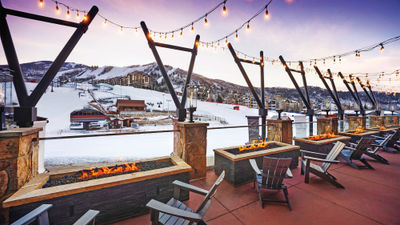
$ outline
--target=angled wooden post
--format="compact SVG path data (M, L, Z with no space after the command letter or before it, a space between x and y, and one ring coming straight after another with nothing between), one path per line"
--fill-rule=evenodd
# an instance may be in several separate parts
M321 73L318 67L315 64L314 68L319 76L324 85L332 99L333 99L338 109L338 110L340 117L341 121L343 118L343 112L342 107L340 103L340 101L337 96L337 91L335 96L328 84L325 80L325 78ZM330 74L329 79L330 79L332 74L331 73L329 69L328 72ZM330 81L333 82L333 80ZM334 84L333 87L335 87Z
M242 59L238 57L231 43L228 43L228 48L236 63L249 88L259 107L259 114L262 120L262 140L265 140L266 136L266 122L267 110L265 106L265 100L264 69L264 64L263 51L260 51L260 61L258 62L253 61L245 59ZM251 82L241 62L258 65L260 66L261 86L261 100L260 98Z
M144 21L143 20L140 24L147 40L150 48L154 56L159 68L162 75L166 83L177 110L178 121L185 121L186 117L186 111L185 106L187 93L186 92L191 80L191 76L193 71L195 61L197 54L200 39L200 35L196 35L196 36L193 48L189 48L156 42L152 39L149 31ZM187 76L181 101L179 100L172 84L165 69L164 65L158 52L156 47L162 47L180 51L191 52L191 58L190 62Z
M33 125L33 121L36 120L36 109L35 107L47 88L51 83L57 73L82 36L87 31L88 27L98 12L98 8L94 5L88 13L85 20L80 23L76 23L68 21L53 18L10 9L4 8L0 1L0 35L7 62L13 76L13 84L14 84L20 106L15 108L14 119L20 127L29 127ZM14 45L6 18L7 14L8 15L29 19L76 28L74 33L59 54L34 90L31 95L28 95L24 80L23 74L20 65Z
M372 104L375 109L376 107L376 103L375 101L370 94L366 88L366 87L359 78L360 77L356 77L356 79L359 84L362 88L365 93Z
M301 71L289 68L286 62L282 56L279 56L279 58L291 80L296 89L300 96L307 109L307 114L309 117L309 128L310 136L314 135L313 134L313 119L314 111L312 108L308 93L308 88L305 75L304 67L302 62L300 62ZM292 72L296 72L301 74L302 75L303 83L306 95L306 97L305 97L298 84L292 73Z
M361 102L356 95L349 85L347 80L345 78L341 72L338 73L346 87L352 96L358 106L359 106L361 115L364 116L365 116L365 112L364 108L361 103Z

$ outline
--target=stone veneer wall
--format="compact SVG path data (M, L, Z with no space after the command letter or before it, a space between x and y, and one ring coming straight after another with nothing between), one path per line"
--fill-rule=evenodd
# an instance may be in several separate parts
M350 116L347 117L349 128L348 126L348 130L352 130L365 128L366 126L366 117Z
M371 115L370 117L369 115L369 127L372 128L378 128L382 126L384 126L384 121L385 117L383 116L375 116Z
M1 207L2 202L14 193L26 183L34 176L37 174L38 168L38 163L39 139L38 134L41 128L18 128L1 131L0 134L0 224L8 222L8 210Z
M270 141L276 141L285 143L290 144L292 144L293 135L292 130L292 120L267 120L267 140Z
M317 133L318 135L330 133L338 134L338 118L336 117L327 117L329 118L323 117L319 117L321 118L317 118Z
M197 178L201 178L206 176L206 161L207 139L207 129L208 123L202 123L198 122L194 123L186 122L177 122L177 127L179 131L178 133L177 131L176 148L173 152L182 159L194 169L190 174L190 179Z

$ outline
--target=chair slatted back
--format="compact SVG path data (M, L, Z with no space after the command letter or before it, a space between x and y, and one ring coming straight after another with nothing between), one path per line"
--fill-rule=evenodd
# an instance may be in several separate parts
M263 159L262 181L262 185L268 188L269 189L280 189L282 184L283 179L284 179L289 166L292 160L292 158L278 158L266 157L266 155Z
M393 147L399 139L400 137L400 129L397 129L396 131L388 141L386 146L389 147Z
M385 139L376 147L370 152L375 153L379 150L379 149L384 147L385 145L386 147L387 142L391 139L394 134L389 134L391 135L387 135Z
M329 153L326 157L325 159L328 160L335 160L340 153L343 149L345 146L345 144L341 142L337 141ZM321 169L322 167L323 171L327 171L331 165L331 163L329 163L325 162L321 164Z
M363 153L367 151L367 150L375 140L375 138L370 138L362 137L361 139L355 148L356 149L352 152L351 159L359 160L362 157Z
M211 199L215 194L218 187L221 183L223 180L225 175L225 171L223 171L217 179L213 185L210 189L207 194L203 199L198 208L196 211L196 212L202 214L200 215L204 215L208 208L210 204Z

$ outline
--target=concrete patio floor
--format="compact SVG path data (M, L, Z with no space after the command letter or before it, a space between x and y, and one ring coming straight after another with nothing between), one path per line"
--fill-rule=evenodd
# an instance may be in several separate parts
M309 225L316 224L358 224L362 225L373 224L400 224L400 154L392 154L383 152L379 154L390 161L390 165L386 165L370 160L371 164L376 170L363 169L357 170L342 163L331 166L330 171L346 189L339 189L312 174L309 185L304 183L304 176L300 176L300 169L292 170L294 178L285 180L289 193L289 197L293 210L289 211L287 205L278 203L265 203L264 208L261 208L257 195L252 183L248 183L235 187L224 180L219 188L205 217L207 224L227 224L231 225L242 224L305 224ZM208 190L217 177L212 170L208 170L206 178L190 183ZM150 224L150 215L141 216L118 222L116 225L138 224ZM203 196L191 193L190 200L185 203L190 207L197 208ZM273 191L264 193L271 198L283 199L283 193Z

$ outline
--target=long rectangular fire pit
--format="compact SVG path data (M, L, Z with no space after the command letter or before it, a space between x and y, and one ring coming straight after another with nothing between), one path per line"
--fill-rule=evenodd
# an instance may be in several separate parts
M179 180L188 183L191 167L178 157L172 156L140 161L133 163L123 163L117 166L92 169L59 171L55 173L39 174L3 203L3 207L9 208L11 222L18 219L41 204L53 204L52 208L49 212L50 220L57 224L71 224L81 216L90 208L101 211L96 220L97 223L107 223L133 216L143 214L147 212L146 203L151 199L156 199L165 202L169 200L173 194L173 190L172 181ZM188 192L184 192L181 200L187 200L189 197ZM106 172L114 169L115 174L105 174Z
M225 169L225 179L233 185L237 185L252 180L254 176L254 172L250 165L248 159L255 159L257 163L260 168L262 167L262 161L264 156L284 158L293 158L290 168L296 168L298 165L299 147L297 146L291 145L284 143L272 141L273 142L265 142L260 145L264 145L257 149L252 149L240 151L240 149L247 146L233 146L224 148L214 149L215 162L214 165L214 170L218 175Z
M355 143L363 137L368 137L372 135L376 135L379 134L379 131L369 130L359 129L355 129L357 130L353 130L344 132L341 132L338 134L346 136L351 137L351 142Z
M370 128L367 130L372 131L378 131L380 135L384 135L390 133L391 133L396 130L400 128L394 127L385 127L383 126L378 128L377 127L375 128Z
M319 139L315 137L320 137L322 136L304 137L294 138L295 142L295 145L300 146L301 149L304 150L320 153L328 154L336 142L339 141L348 144L351 138L346 136L337 135L333 135L335 136L324 138Z

